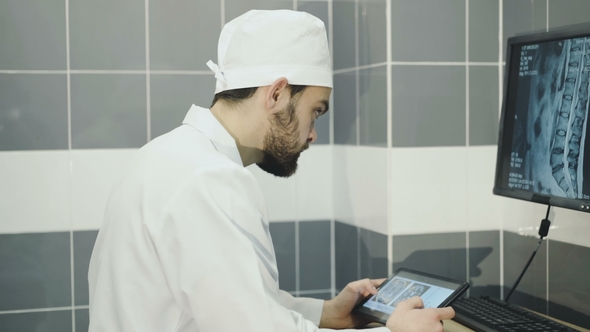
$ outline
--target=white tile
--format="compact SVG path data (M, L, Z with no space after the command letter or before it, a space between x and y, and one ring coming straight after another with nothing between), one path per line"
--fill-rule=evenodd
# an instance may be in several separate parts
M55 231L69 231L70 227L69 203L69 151L34 151L0 152L0 233L48 232Z
M418 234L446 232L461 232L467 230L467 147L438 147L436 148L393 148L391 155L391 170L392 196L390 202L392 206L392 214L390 230L393 235L407 234Z
M553 208L555 212L555 215L552 220L552 225L547 238L554 240L565 242L582 246L590 247L590 237L588 236L590 233L590 214L573 210L558 208Z
M388 210L387 204L388 200L387 183L387 148L351 146L334 146L334 159L333 163L334 175L334 220L361 227L377 232L388 234L387 216Z
M121 173L125 165L129 162L137 149L114 149L102 150L72 150L71 155L72 175L71 173L72 188L71 192L72 198L72 228L75 230L87 230L98 229L102 223L106 205L112 186L115 180Z
M542 219L545 218L547 207L548 206L540 204L522 200L506 197L501 197L502 201L502 230L513 232L523 235L537 237L538 229Z
M470 231L493 230L500 230L502 223L502 219L503 198L493 194L493 190L495 173L497 146L475 146L468 148L467 153L468 160L467 169L468 193L467 197L468 217L468 228Z
M302 154L299 161L298 172L294 175L297 183L296 196L297 194L297 217L299 221L312 220L328 220L332 219L332 186L333 182L332 175L332 169L333 147L328 145L312 146Z

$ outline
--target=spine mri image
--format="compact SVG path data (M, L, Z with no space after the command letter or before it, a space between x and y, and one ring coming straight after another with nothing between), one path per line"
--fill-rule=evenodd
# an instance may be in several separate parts
M580 199L589 199L589 184L585 182L583 174L590 174L590 162L584 162L585 148L590 145L586 134L588 121L590 68L590 38L586 37L521 46L519 55L517 97L512 146L510 160L509 187L528 190L541 194Z

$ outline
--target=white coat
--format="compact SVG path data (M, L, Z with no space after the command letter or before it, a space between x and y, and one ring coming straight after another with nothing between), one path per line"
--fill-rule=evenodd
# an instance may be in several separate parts
M89 269L90 311L90 332L100 332L236 331L251 332L316 331L321 316L323 300L296 298L279 290L277 265L270 235L267 212L262 193L254 177L243 165L234 140L209 110L192 105L181 127L152 141L140 149L121 179L114 186L107 205L104 220L93 251Z

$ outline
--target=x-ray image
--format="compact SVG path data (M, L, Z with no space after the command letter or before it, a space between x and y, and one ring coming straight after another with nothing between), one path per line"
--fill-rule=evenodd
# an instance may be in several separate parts
M520 53L520 58L516 110L514 121L513 142L510 163L509 187L532 191L536 193L564 197L586 199L590 198L590 180L584 178L584 168L590 172L590 161L584 162L585 152L588 145L587 128L588 122L590 67L590 38L579 38L522 46Z

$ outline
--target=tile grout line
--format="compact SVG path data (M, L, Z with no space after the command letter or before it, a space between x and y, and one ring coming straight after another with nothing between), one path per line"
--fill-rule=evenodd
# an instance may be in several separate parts
M359 37L359 0L355 0L354 8L355 24L355 82L356 88L355 92L356 96L356 103L355 107L356 111L356 121L355 125L356 135L356 146L360 146L360 76L359 63L360 65L359 56Z
M81 309L88 309L90 305L79 305L81 306L76 306L56 307L44 308L28 309L24 309L8 310L0 311L0 315L17 314L22 314L40 312L66 311L76 310Z
M68 148L69 170L68 183L69 201L71 206L72 190L72 179L73 167L71 155L72 155L72 123L71 119L72 115L71 108L71 74L70 43L69 4L69 0L65 0L66 37L66 70L67 92L67 100L68 142ZM72 208L70 205L69 214L70 227L69 231L70 267L70 284L71 298L70 296L71 305L70 309L71 313L72 332L76 332L75 301L75 275L74 271L75 267L74 258L73 231L73 223Z
M393 273L392 261L393 257L393 229L392 225L393 221L393 209L391 200L393 195L392 180L393 175L392 170L393 165L392 160L393 155L392 146L393 141L392 137L393 131L392 125L393 117L392 111L393 113L392 78L392 61L391 10L391 0L386 0L386 63L387 107L387 162L386 160L387 168L386 177L387 185L387 232L387 274L390 275Z
M331 172L331 197L330 225L331 229L330 234L330 264L331 274L330 278L331 282L331 296L332 298L336 296L336 271L335 234L335 217L334 215L335 203L333 186L334 182L334 172ZM328 18L329 34L328 32L329 45L332 67L334 62L333 53L333 0L328 0ZM329 112L329 144L331 147L330 169L332 169L334 164L334 111ZM333 94L332 92L331 97L333 102Z
M466 148L467 160L468 160L470 141L470 85L469 46L469 4L469 0L465 0L465 59L466 63L465 70L465 122L466 120L465 128ZM469 248L470 243L469 220L469 195L467 195L467 203L465 209L466 210L467 222L465 233L466 259L466 269L465 273L467 282L469 281L470 273L470 252ZM467 168L467 179L466 177L467 192L469 189L469 165ZM468 297L470 294L469 288L467 291Z
M225 24L225 0L220 0L220 10L221 28L222 30Z
M295 229L295 293L297 297L300 295L300 252L299 254L300 246L300 242L299 244L300 239L299 228L299 221L295 221L294 225Z
M498 39L499 46L498 63L498 74L499 78L498 82L499 86L499 103L500 109L497 111L500 113L502 105L503 93L503 84L502 67L503 45L503 1L499 1L499 6ZM503 299L504 297L504 239L503 224L501 224L499 233L500 251L500 264L499 268L500 272L500 298Z
M146 52L145 56L146 66L146 130L147 142L151 141L151 90L150 67L150 49L149 10L149 0L144 1L145 6L144 10L145 18L145 44Z

